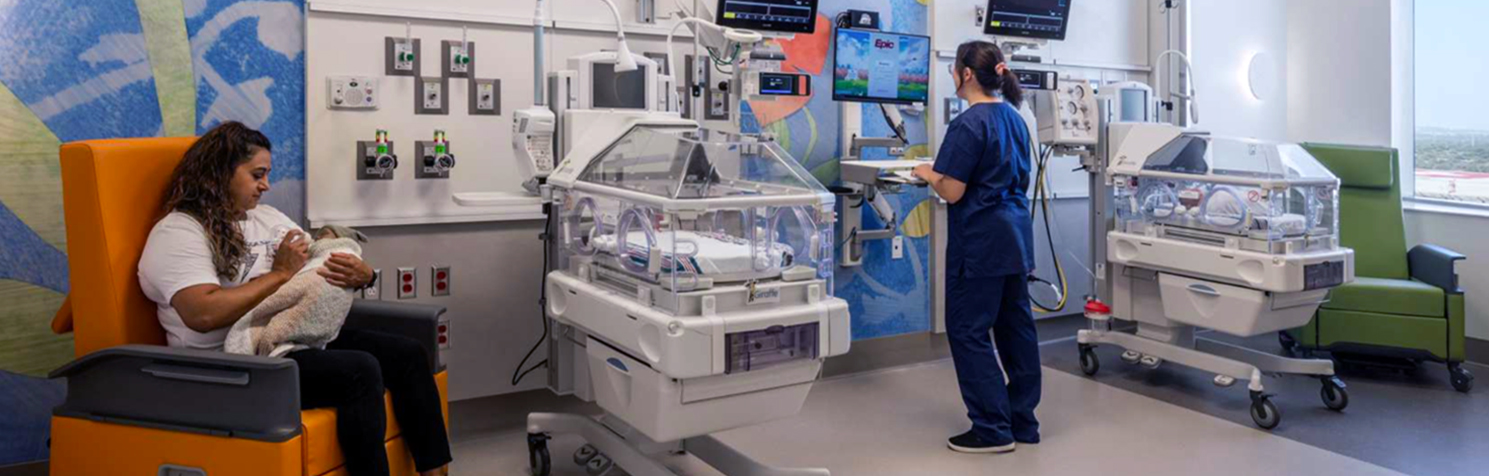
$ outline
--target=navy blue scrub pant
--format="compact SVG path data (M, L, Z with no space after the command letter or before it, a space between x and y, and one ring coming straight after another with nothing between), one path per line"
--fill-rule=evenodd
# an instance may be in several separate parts
M1038 340L1027 290L1027 277L1021 274L989 278L949 277L946 324L949 341L962 396L975 432L984 440L1000 445L1012 442L1037 443L1039 439L1039 425L1034 412L1041 396L1041 372ZM1008 372L1006 383L1003 370Z

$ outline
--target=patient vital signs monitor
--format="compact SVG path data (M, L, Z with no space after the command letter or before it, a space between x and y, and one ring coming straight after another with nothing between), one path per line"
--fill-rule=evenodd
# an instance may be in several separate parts
M930 38L925 36L841 28L835 32L833 99L839 101L850 101L892 103L923 103L928 101L930 74Z
M984 33L988 35L1011 36L1042 39L1065 40L1071 0L990 0L987 10L987 22L984 26Z
M717 24L727 27L759 31L770 31L790 33L815 33L818 0L719 0Z

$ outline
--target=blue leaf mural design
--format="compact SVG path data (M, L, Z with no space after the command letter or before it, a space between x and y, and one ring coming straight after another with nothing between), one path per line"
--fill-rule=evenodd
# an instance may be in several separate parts
M69 288L67 259L66 255L49 244L37 235L6 206L0 202L0 235L5 241L5 246L0 247L0 279L9 279L23 282L46 288L61 293L67 293Z
M5 67L0 68L0 80L64 142L100 138L156 136L161 132L162 122L144 36L135 2L131 0L94 0L87 2L65 2L50 0L19 0L0 4L0 57L5 57Z

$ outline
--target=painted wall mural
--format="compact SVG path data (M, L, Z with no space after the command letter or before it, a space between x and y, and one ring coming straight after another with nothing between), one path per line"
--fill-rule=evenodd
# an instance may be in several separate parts
M71 339L51 334L48 323L68 290L58 148L64 142L104 138L196 135L225 120L240 120L264 131L275 145L270 203L294 217L303 216L304 130L303 0L225 1L189 0L92 0L85 2L60 2L49 0L0 0L0 109L0 241L0 320L0 370L39 376L72 358Z
M812 90L818 93L809 98L792 98L748 103L746 111L753 113L755 121L746 121L745 128L775 133L779 142L805 165L818 179L830 185L839 181L838 158L842 156L840 141L839 103L831 99L831 34L835 17L849 8L880 11L883 31L928 35L928 0L823 0L819 9L817 33L779 41L788 58L782 70L812 74ZM904 193L891 197L906 243L904 259L893 260L889 240L867 242L863 267L838 268L835 293L849 302L855 340L929 331L930 327L930 197L925 189L909 189ZM923 115L906 115L910 146L907 156L928 156L929 126ZM875 105L849 105L862 108L864 136L887 137L893 134ZM840 203L840 213L863 213L865 229L883 225L867 208L843 211ZM887 150L867 150L865 159L888 159Z

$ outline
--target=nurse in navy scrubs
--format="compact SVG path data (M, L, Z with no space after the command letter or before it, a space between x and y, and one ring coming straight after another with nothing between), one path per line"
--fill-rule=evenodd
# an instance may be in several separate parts
M1027 289L1027 277L1033 268L1033 230L1027 191L1030 185L1031 147L1028 128L1017 110L1024 95L997 45L978 40L959 46L952 69L958 96L971 105L950 124L935 164L921 165L913 171L950 204L946 278L948 283L946 327L960 388L973 428L948 440L951 450L972 453L1002 453L1014 451L1016 443L1034 444L1039 442L1039 425L1034 413L1041 395L1041 373L1036 332Z

